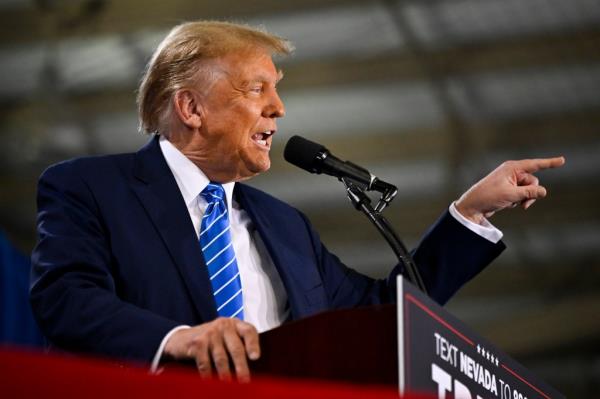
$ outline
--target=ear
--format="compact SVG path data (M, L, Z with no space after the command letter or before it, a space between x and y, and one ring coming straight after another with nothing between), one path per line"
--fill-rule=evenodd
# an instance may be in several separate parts
M180 121L186 126L191 129L198 129L202 124L202 118L203 110L196 92L186 89L180 89L175 92L173 99L173 107L176 114Z

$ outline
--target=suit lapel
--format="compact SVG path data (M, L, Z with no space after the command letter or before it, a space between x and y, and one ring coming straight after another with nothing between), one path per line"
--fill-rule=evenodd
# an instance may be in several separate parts
M308 267L305 257L297 255L297 248L289 247L295 243L294 238L282 234L277 230L277 226L272 224L270 220L273 216L265 205L257 201L253 201L245 185L237 183L235 187L235 195L241 206L248 214L264 243L286 289L290 306L292 319L298 319L314 313L314 309L309 309L306 303L306 293L323 283L314 268Z
M132 188L145 209L172 258L187 288L195 306L203 321L208 321L218 317L207 270L188 211L175 180L160 149L157 136L136 154L133 174L136 179L133 184Z

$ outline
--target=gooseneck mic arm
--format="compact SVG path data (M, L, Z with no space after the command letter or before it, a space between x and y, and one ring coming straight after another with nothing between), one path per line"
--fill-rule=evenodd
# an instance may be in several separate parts
M284 158L289 162L311 173L319 174L324 173L338 178L345 185L348 197L356 209L362 211L376 227L389 244L404 268L407 278L423 292L427 294L426 288L418 270L410 254L385 217L380 214L384 209L394 198L397 193L396 187L379 179L367 170L349 161L343 161L334 156L323 146L299 136L293 136L286 145L284 152ZM378 191L382 196L374 209L369 198L364 191Z
M367 217L375 226L388 243L406 272L407 279L420 289L423 293L427 294L427 290L416 265L410 254L401 240L397 235L390 224L385 217L378 212L372 207L370 198L358 187L348 179L342 178L341 180L345 185L348 197L356 209L363 212Z

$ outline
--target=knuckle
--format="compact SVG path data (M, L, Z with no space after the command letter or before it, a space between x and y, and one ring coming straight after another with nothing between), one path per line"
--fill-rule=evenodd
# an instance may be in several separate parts
M209 370L209 366L205 358L196 358L196 368L200 371L207 371Z
M210 323L213 328L220 328L218 327L222 326L223 322L224 321L222 317L220 317L215 319Z
M203 334L201 334L196 336L192 338L192 345L200 347L204 347L207 346L209 340L207 336L209 334L207 333Z
M247 323L245 324L248 326L249 332L250 330L253 334L254 333L258 334L258 332L254 325Z
M228 359L226 355L221 353L217 353L219 354L213 354L213 362L220 368L222 368L228 366Z
M225 319L227 327L234 328L235 326L237 321L239 321L239 319L235 318L227 318Z
M218 331L222 332L232 327L232 321L230 318L220 317L214 321L215 325L218 330Z
M217 335L217 331L213 329L209 329L211 330L207 330L205 334L203 334L204 339L208 342L210 342L214 340Z
M236 346L232 348L231 348L229 352L233 358L241 358L245 357L245 350L240 346Z
M255 327L251 324L246 322L241 321L240 324L238 324L239 331L245 333L253 334L257 334L257 331Z

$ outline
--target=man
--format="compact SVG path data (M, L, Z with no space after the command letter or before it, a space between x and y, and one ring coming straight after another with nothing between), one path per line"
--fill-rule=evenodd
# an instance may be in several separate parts
M386 280L373 280L346 267L325 248L302 213L262 192L239 183L270 168L269 153L278 118L284 117L285 108L275 89L282 75L272 63L272 55L290 53L289 43L277 37L245 26L215 22L194 22L175 27L155 51L141 83L138 100L141 128L156 136L137 153L72 160L49 168L40 178L38 200L39 241L33 253L31 301L40 326L53 345L69 350L152 362L154 368L162 358L193 359L204 376L216 371L221 378L249 379L248 360L260 357L257 329L261 332L287 321L325 310L394 301L395 276L403 270L397 265ZM507 162L470 189L432 227L413 254L432 297L442 303L497 256L503 249L500 233L485 219L497 211L520 203L526 208L547 193L532 174L539 169L560 166L563 158Z

